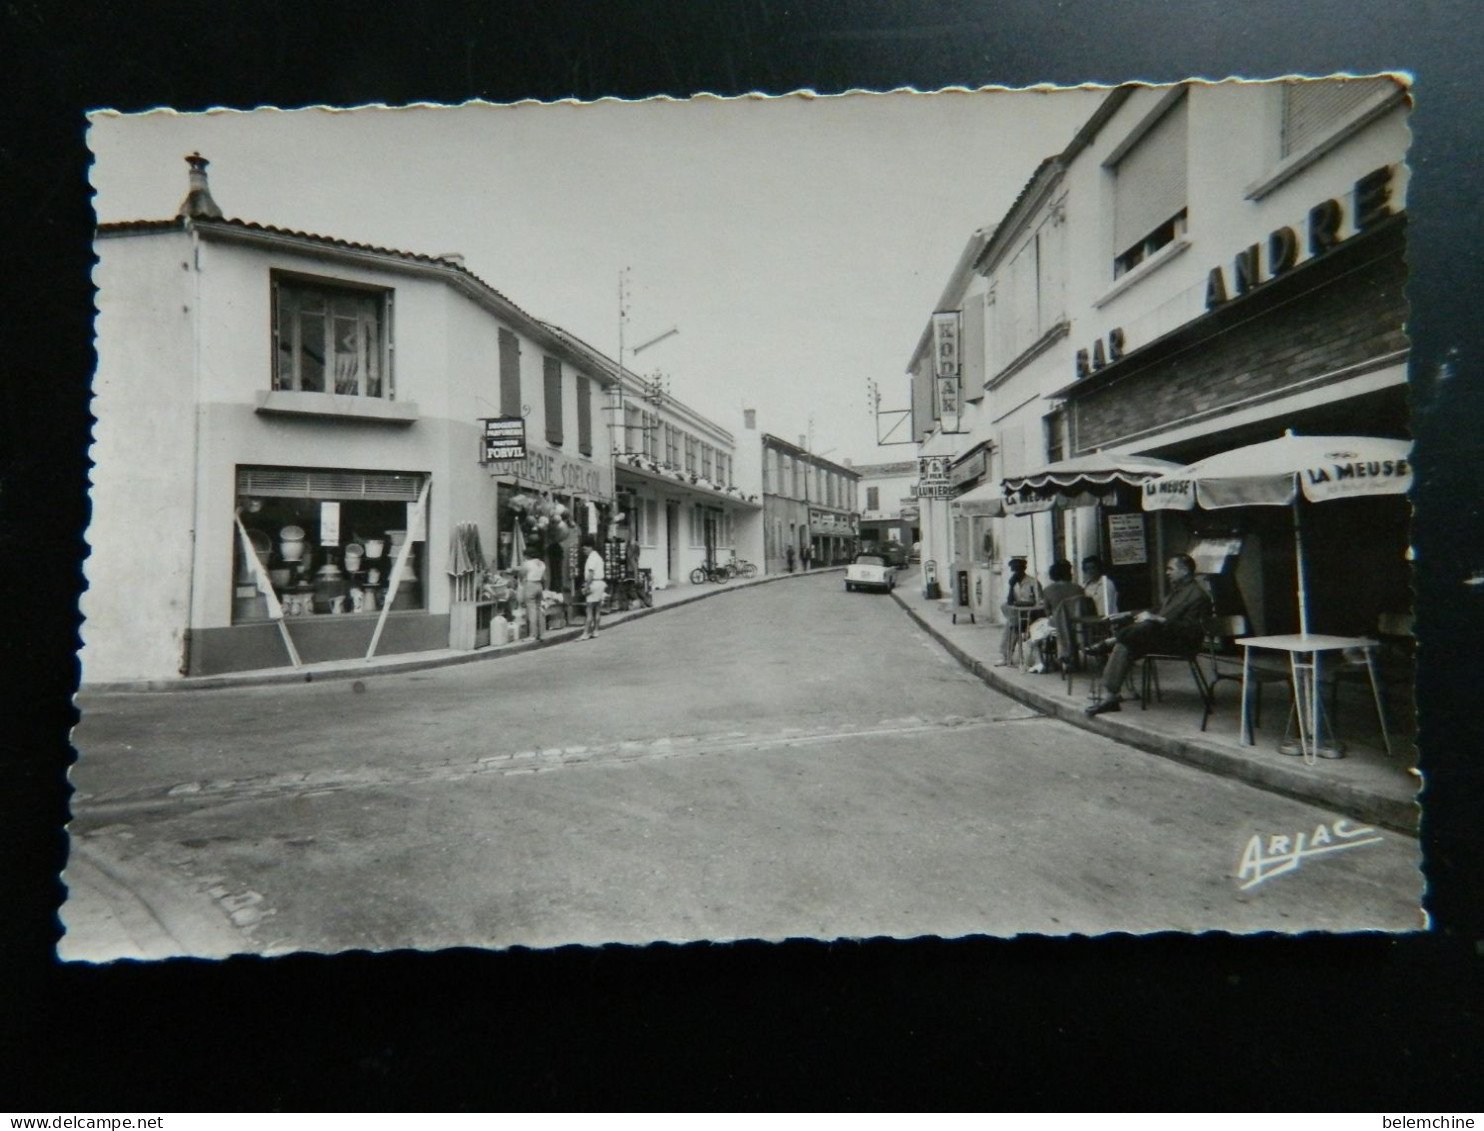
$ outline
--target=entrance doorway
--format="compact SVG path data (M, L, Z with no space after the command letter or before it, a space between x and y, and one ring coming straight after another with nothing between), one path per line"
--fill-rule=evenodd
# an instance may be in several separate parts
M666 545L667 579L677 582L680 576L679 547L680 506L675 500L666 500Z

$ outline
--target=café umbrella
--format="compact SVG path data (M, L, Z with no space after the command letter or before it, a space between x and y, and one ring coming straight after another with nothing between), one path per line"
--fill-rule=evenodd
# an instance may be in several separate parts
M1304 559L1299 499L1318 504L1336 499L1405 494L1412 486L1411 441L1371 436L1301 436L1289 431L1276 439L1223 452L1145 482L1143 489L1144 510L1217 509L1253 505L1289 506L1293 514L1300 632L1309 634Z
M1057 508L1098 505L1115 496L1119 485L1137 487L1150 477L1179 470L1180 464L1151 457L1104 452L1094 452L1054 462L1028 474L1006 477L1001 482L1004 513L1015 515L1029 515ZM1036 558L1035 529L1031 526L1032 560Z

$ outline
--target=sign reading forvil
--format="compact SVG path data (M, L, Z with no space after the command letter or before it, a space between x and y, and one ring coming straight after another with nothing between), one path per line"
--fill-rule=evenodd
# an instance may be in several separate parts
M524 460L527 455L524 419L516 415L483 419L483 460L487 462Z

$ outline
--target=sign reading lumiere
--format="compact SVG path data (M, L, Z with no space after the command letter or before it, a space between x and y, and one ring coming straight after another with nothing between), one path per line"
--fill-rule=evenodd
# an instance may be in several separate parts
M961 313L957 311L940 311L932 314L933 348L933 363L936 415L942 423L944 431L957 431L961 406L960 365Z

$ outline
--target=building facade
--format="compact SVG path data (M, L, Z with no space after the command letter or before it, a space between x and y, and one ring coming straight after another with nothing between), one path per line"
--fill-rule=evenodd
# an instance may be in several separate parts
M619 397L616 369L473 275L457 255L421 255L224 218L207 185L204 159L192 156L188 197L172 220L102 224L96 235L97 329L91 522L81 658L85 683L153 681L351 657L461 647L455 614L478 580L471 556L495 570L513 567L528 547L547 559L549 588L573 599L581 536L622 536L607 407ZM682 543L698 559L709 536L719 548L735 527L724 507L740 503L728 488L676 482L663 498L677 502ZM664 417L677 445L688 436L699 479L716 484L730 477L729 432L674 404ZM640 529L658 570L670 535L657 521ZM511 446L490 451L488 421Z
M985 285L982 319L970 286L960 304L967 352L971 325L982 334L984 400L948 472L959 470L977 449L988 451L988 475L961 477L953 555L999 565L1014 553L1027 555L1040 575L1056 558L1102 555L1131 607L1158 599L1160 564L1170 553L1198 550L1204 568L1229 580L1217 597L1263 632L1291 631L1296 624L1291 516L1277 508L1145 515L1135 498L1110 494L1097 505L997 517L992 484L1065 458L1107 452L1186 462L1293 431L1313 434L1406 436L1407 359L1404 248L1408 96L1398 80L1376 79L1121 87L1110 94L1062 153L1042 164L973 262ZM1406 500L1382 497L1308 509L1304 516L1315 576L1327 568L1350 579L1328 589L1316 622L1327 631L1374 632L1376 615L1405 602ZM965 394L975 379L964 358Z
M691 572L706 562L724 563L735 557L756 556L760 537L762 504L756 483L744 473L739 479L737 445L732 432L691 408L657 385L622 367L569 333L552 328L611 379L603 409L605 441L611 450L619 514L618 535L638 545L638 568L649 570L656 588L689 583Z
M859 534L861 550L895 541L909 548L919 541L917 486L918 471L915 459L894 462L870 464L852 464L850 469L858 474L857 496L860 504Z
M850 468L837 464L771 434L763 433L760 444L763 499L764 549L768 573L790 572L803 566L806 548L811 566L823 566L844 563L853 556L859 535L858 474Z

